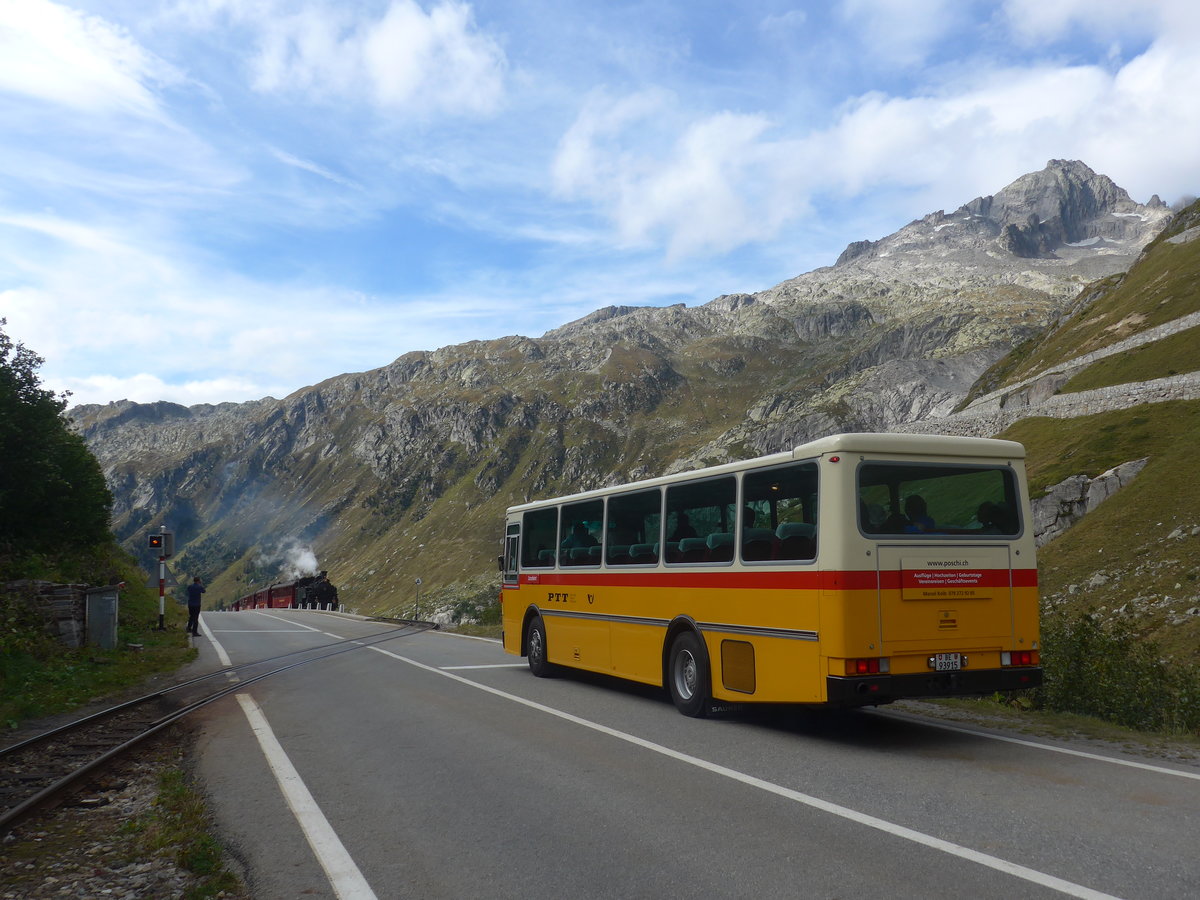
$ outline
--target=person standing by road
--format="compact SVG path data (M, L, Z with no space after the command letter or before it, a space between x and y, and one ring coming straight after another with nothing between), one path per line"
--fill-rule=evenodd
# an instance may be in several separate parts
M198 626L201 603L201 597L205 590L200 577L195 576L192 584L187 587L187 595L188 617L187 630L190 635L198 636Z

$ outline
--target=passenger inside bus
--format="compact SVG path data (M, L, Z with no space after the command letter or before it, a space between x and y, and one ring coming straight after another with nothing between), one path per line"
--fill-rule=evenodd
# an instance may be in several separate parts
M904 529L905 533L931 533L935 527L934 520L928 515L926 502L921 495L915 494L905 499L905 512L908 522Z
M562 549L583 548L597 546L599 542L588 531L586 527L583 523L576 523L573 528L571 534L562 542Z
M672 541L680 541L685 539L698 537L695 529L691 524L687 514L680 512L677 519L676 527L668 539Z

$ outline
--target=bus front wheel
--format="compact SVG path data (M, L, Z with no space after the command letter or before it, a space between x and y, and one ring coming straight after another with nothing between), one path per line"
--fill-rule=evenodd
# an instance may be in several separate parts
M706 714L709 701L710 681L707 658L698 637L693 632L683 632L676 637L671 646L668 665L668 687L672 700L679 711L690 717L702 717Z
M527 656L529 669L535 677L547 677L553 674L553 665L548 662L546 636L544 624L540 617L535 617L530 621L527 631Z

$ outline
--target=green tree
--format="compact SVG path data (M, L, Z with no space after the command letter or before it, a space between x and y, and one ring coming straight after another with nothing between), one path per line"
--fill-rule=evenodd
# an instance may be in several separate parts
M44 360L20 343L12 340L0 326L0 576L21 576L21 561L34 556L54 556L86 549L111 540L109 525L113 500L99 465L79 436L72 431L63 415L68 395L58 396L42 387L37 371Z

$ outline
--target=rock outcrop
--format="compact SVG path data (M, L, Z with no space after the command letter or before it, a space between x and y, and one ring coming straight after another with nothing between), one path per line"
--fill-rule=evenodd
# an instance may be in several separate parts
M1067 530L1079 520L1137 477L1148 462L1148 457L1122 464L1090 479L1085 475L1073 476L1048 488L1045 495L1032 502L1036 545L1040 547Z

